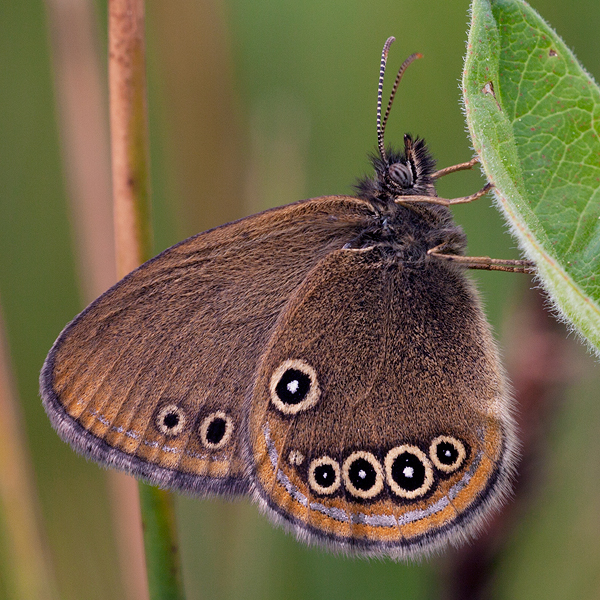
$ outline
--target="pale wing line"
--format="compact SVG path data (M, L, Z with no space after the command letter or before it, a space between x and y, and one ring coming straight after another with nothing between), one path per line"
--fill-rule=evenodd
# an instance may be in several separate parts
M180 363L178 357L178 352L171 352L169 358L172 363L170 376L163 379L163 384L157 397L159 399L163 398L169 387L180 371ZM176 465L179 466L181 459L194 431L194 427L186 427L186 435L179 439L183 442L182 448L176 451L179 456ZM155 448L154 454L151 459L145 459L156 464L160 458L160 451L164 452L167 447L165 442L168 438L164 435L165 441L162 445ZM190 384L178 398L174 399L175 403L183 404L189 400L190 394L193 384ZM196 414L190 414L190 408L188 405L188 414L186 414L186 418L190 419L190 424L195 423ZM149 428L153 425L152 420L149 420L143 435L144 439ZM183 327L179 327L179 331L184 330L187 334L185 337L191 333L191 328L185 328L185 323ZM183 317L179 322L180 326L187 319L184 314ZM175 467L164 467L175 472Z
M143 458L137 455L141 446L153 447L151 443L146 440L146 435L149 429L153 424L153 419L149 418L145 427L139 433L132 428L132 423L138 413L139 406L144 403L146 398L138 393L138 397L134 405L130 407L130 416L125 426L121 426L125 434L130 433L134 433L139 436L139 440L134 450L131 453L118 449L125 454L128 454L134 457L139 461L152 464L156 464L156 455L159 449L154 445L154 453L149 457ZM157 352L153 352L152 357L147 357L145 361L141 362L136 374L132 379L130 384L119 406L115 420L117 419L122 412L125 404L128 402L130 397L145 371L152 358L156 356ZM165 388L166 382L161 389L161 395ZM171 379L166 377L162 380L167 381ZM171 370L177 370L174 365Z
M169 446L165 444L151 443L145 441L145 434L152 425L151 420L144 431L138 432L131 428L131 421L135 418L135 414L140 404L144 402L141 396L132 412L132 416L127 427L117 427L112 423L105 419L101 409L93 415L104 424L110 423L111 430L126 434L136 434L127 436L140 441L134 452L130 453L117 448L122 453L136 457L139 460L149 463L156 464L157 462L156 457L160 451L170 451ZM123 406L127 401L142 372L151 361L147 360L140 367L127 392L124 396L117 411L117 418ZM143 444L154 448L154 455L150 458L140 458L137 454L139 447ZM177 372L177 367L174 360L170 376L165 378L159 398L168 387L173 377ZM177 465L179 464L188 447L194 430L190 430L184 448L180 450L173 449L176 453L180 454ZM189 397L189 392L195 385L195 383L189 386L186 398ZM111 372L116 366L118 360L111 366ZM185 316L180 320L180 324L185 320ZM106 379L110 374L110 372L105 375ZM225 365L224 363L220 371L224 369ZM125 349L120 355L119 359L125 351ZM129 346L134 340L129 341Z
M314 511L311 508L311 504L322 500L320 498L315 496L311 488L310 483L307 482L306 487L308 491L307 499L308 501L308 523L314 526L312 517ZM316 422L311 429L309 448L313 448L313 441L316 435ZM341 467L342 469L341 452L338 448L338 456L335 458L338 460L340 469L340 479L342 476ZM309 341L312 346L317 340L325 335L324 332L319 335L314 337ZM342 320L342 316L340 312L336 317L334 323L336 326Z
M170 265L168 270L159 270L160 277L156 277L144 286L148 290L144 295L144 299L161 292L153 288L158 284L162 288L166 283L180 279L180 274L171 275L172 269L188 268L197 263L210 262L212 251L217 251L223 248L225 244L216 244L210 247L195 249L192 251L187 250L182 258L185 264L179 264L177 268ZM140 366L127 392L124 396L118 408L116 418L119 416L135 385L140 378L141 373L149 363L148 359L140 365ZM93 393L92 398L96 395L130 346L134 341L133 337L119 354L117 360L113 362L111 369L104 375ZM137 409L142 401L141 397L133 408L132 416L125 428L120 427L118 428L111 424L112 430L127 429L126 433L136 433L131 430L131 423ZM277 230L273 235L286 235L284 234L293 230L291 223L287 228ZM108 319L113 318L125 309L110 311L103 318ZM103 422L102 410L106 407L107 399L102 405L98 414L94 415L97 419ZM132 455L141 460L136 455L139 450L141 442L140 441ZM88 361L94 352L93 348L86 356L85 361ZM197 255L197 260L189 260L193 255ZM146 433L150 424L149 423L141 436ZM352 224L347 228L352 231ZM265 237L272 237L271 234ZM165 389L167 384L161 389ZM80 389L80 385L75 389ZM185 241L181 244L185 245ZM104 418L104 422L108 421ZM124 454L128 454L121 450Z
M218 373L214 377L210 385L203 386L196 378L190 386L186 397L189 399L196 389L202 392L202 397L193 408L195 412L192 421L192 427L189 428L189 433L184 443L176 464L172 469L181 473L181 463L185 456L195 458L190 450L190 446L194 439L194 434L197 434L199 422L198 417L201 409L206 403L207 398L216 380L222 373L229 361L232 352L230 349L229 353L223 360ZM212 453L209 449L206 449L207 456L206 460L210 462L214 460ZM230 464L233 457L233 449L231 449L227 459ZM236 430L239 430L239 423L235 423ZM213 477L204 473L203 477ZM196 472L191 475L198 476Z

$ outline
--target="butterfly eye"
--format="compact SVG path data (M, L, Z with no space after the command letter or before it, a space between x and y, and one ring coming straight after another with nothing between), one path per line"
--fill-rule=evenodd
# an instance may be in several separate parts
M433 464L440 470L446 473L451 473L458 469L464 461L466 457L466 452L464 444L459 440L450 436L439 436L432 441L429 452Z
M318 400L320 393L315 370L302 360L287 360L280 365L272 375L270 386L271 400L277 409L286 414L294 414L312 407Z
M161 433L167 436L173 436L177 435L182 431L186 421L184 411L178 406L174 404L170 404L163 407L158 413L156 419L156 425Z
M413 175L410 166L400 163L395 163L390 165L388 173L391 179L402 188L409 188L413 186Z
M433 483L433 470L430 461L422 451L416 446L402 445L389 451L385 460L385 465L388 484L394 493L403 498L411 499L425 494L431 487Z
M308 475L309 483L313 490L320 494L331 494L338 490L341 484L341 477L339 464L333 459L327 456L323 456L311 462Z
M374 498L383 488L383 471L379 463L373 454L362 451L358 451L351 454L344 463L343 468L343 474L345 486L351 494L357 497L365 499Z
M200 429L200 434L201 440L204 446L212 450L219 449L227 444L231 436L233 429L233 423L231 418L221 411L218 411L206 417L202 422Z

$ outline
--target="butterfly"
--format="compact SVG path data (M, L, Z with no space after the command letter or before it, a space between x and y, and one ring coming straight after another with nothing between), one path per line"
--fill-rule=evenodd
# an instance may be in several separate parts
M198 234L166 250L122 279L67 325L48 354L39 380L44 406L57 433L76 450L99 463L123 470L156 485L203 495L250 495L274 521L295 532L300 540L351 553L407 559L471 537L508 493L517 457L512 401L497 350L474 287L464 273L469 267L530 273L531 263L465 256L466 236L453 220L449 205L472 201L488 192L490 185L471 196L446 200L436 195L435 182L441 176L475 166L477 159L438 171L424 140L405 135L401 152L384 146L384 134L393 99L406 67L421 55L411 55L400 68L382 119L382 91L388 52L394 38L388 38L382 52L377 103L378 154L372 158L375 174L358 183L356 196L325 196L273 209Z

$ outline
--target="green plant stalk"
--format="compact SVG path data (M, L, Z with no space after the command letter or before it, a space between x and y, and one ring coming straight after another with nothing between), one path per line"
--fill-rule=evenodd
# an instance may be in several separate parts
M111 140L117 269L118 276L122 277L151 256L150 198L149 179L149 151L146 97L144 22L144 0L109 0L109 73ZM176 600L184 598L180 567L172 496L168 492L139 483L139 489L150 596L152 600Z
M175 532L176 526L173 497L168 491L147 485L140 482L139 486L144 537L150 595L153 600L179 600L184 598L179 557L179 550Z

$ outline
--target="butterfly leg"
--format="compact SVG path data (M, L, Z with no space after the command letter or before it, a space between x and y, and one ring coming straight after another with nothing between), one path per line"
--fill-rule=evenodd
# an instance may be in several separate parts
M464 170L469 170L473 168L477 164L479 164L479 159L476 157L470 161L451 166L437 171L430 176L434 179L437 179L446 175L456 172Z
M531 274L535 273L535 266L533 262L525 260L497 259L493 259L489 257L470 257L458 255L446 254L440 251L444 244L440 245L428 250L428 255L440 260L461 264L471 269L493 270L520 273L527 273Z
M421 202L446 206L451 206L451 205L468 203L478 199L488 193L493 186L492 184L488 183L480 190L474 194L468 196L450 199L441 198L436 196L399 196L394 201L400 204L408 204Z

